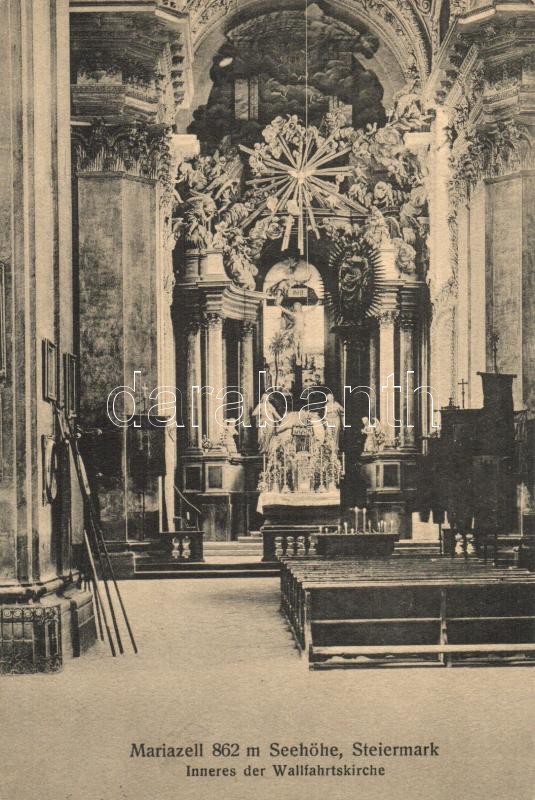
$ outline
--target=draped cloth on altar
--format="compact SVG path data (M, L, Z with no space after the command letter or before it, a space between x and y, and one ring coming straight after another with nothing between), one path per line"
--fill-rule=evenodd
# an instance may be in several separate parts
M316 507L339 506L340 502L340 491L336 489L323 492L290 492L286 493L278 492L263 492L259 495L257 510L259 514L263 514L266 507L289 507L293 508L306 507Z

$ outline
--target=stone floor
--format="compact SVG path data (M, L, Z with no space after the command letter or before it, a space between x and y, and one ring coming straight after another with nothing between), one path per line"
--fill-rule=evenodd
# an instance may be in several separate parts
M531 737L535 671L524 668L439 670L433 669L309 672L293 646L291 636L278 610L278 580L258 578L250 580L226 580L125 582L121 585L140 647L140 654L112 659L101 644L82 659L69 663L60 675L5 677L0 683L4 734L0 738L0 800L199 800L210 797L227 800L298 800L436 799L457 797L466 800L533 800L533 741ZM301 741L339 745L345 764L386 766L384 777L274 777L272 764L296 759L269 759L269 742L296 744ZM175 745L204 742L205 755L212 742L238 742L243 752L247 746L260 746L261 757L187 759L192 766L234 766L237 777L186 777L184 759L129 758L132 742ZM432 740L439 745L439 758L353 758L352 742L412 744ZM242 770L249 764L266 767L265 777L245 777Z

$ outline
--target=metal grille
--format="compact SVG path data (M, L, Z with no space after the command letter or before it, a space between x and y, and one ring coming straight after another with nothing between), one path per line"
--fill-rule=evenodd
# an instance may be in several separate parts
M0 673L11 673L55 672L62 669L61 632L60 606L45 607L38 605L21 606L21 605L0 607Z

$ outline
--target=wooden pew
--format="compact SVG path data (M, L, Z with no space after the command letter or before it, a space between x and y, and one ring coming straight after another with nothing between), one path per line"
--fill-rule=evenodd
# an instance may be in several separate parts
M535 576L526 570L491 568L481 560L458 561L442 558L426 561L405 558L360 562L349 560L329 562L309 557L297 559L283 559L281 567L281 609L287 618L301 650L307 655L312 668L417 664L422 665L447 665L475 663L527 663L535 657Z

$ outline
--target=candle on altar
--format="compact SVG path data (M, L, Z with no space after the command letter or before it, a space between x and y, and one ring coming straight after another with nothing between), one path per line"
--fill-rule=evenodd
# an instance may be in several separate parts
M342 456L342 475L345 475L345 454L343 451Z
M355 529L358 533L358 524L359 520L358 518L359 512L359 508L357 507L354 508L355 522Z
M369 520L368 525L368 532L371 533L372 531L371 527L371 523Z
M347 521L344 521L344 533L347 534L348 532L348 525Z
M365 507L361 510L363 510L363 530L366 531L366 507Z

